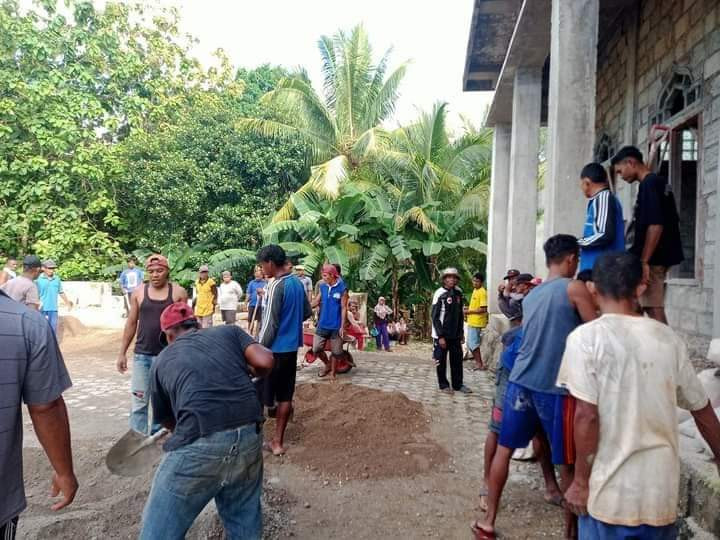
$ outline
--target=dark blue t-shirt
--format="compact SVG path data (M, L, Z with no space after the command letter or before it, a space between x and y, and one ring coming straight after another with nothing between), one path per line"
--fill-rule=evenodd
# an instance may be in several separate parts
M320 313L318 324L318 328L325 330L339 330L341 326L342 302L343 295L347 289L343 280L339 279L335 285L331 286L325 282L321 282L319 286L319 291L321 296Z
M175 419L175 429L163 447L167 452L191 443L199 438L254 422L262 421L262 411L248 368L244 353L247 347L255 343L254 339L234 324L187 332L161 352L153 364L150 374L151 401L154 419L160 423Z
M501 357L501 364L508 372L512 371L516 359L519 352L523 334L521 325L514 328L503 334L501 340L504 347Z
M249 298L249 302L248 306L253 307L257 305L258 298L257 293L257 289L264 289L268 283L262 279L254 279L249 282L246 288L247 293Z

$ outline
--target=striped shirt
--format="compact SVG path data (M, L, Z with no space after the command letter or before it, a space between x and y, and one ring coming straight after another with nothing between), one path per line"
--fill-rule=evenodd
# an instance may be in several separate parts
M303 343L303 322L311 316L312 312L303 285L297 276L291 274L287 274L271 281L267 286L261 328L258 339L261 344L276 353L292 352L297 350Z
M62 392L72 385L54 335L46 319L41 313L11 299L4 293L0 291L0 341L2 348L0 355L0 477L2 484L0 499L0 524L4 524L18 515L25 509L26 505L22 473L22 442L23 437L21 400L30 405L51 403L61 396Z
M604 253L625 252L624 224L621 205L617 197L607 188L595 194L588 202L586 218L582 237L578 242L580 249L580 271L591 270L597 258Z

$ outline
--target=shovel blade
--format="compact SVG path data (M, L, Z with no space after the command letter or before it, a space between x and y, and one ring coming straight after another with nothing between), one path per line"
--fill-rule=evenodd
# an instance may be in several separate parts
M150 437L131 429L110 449L106 457L106 465L110 472L116 475L129 477L142 475L152 470L161 459L164 453L160 444L156 441L148 444Z

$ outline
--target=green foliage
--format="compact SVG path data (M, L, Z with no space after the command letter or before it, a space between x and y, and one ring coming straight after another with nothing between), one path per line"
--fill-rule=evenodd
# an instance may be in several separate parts
M65 278L101 276L103 267L139 246L214 244L220 250L239 246L254 248L260 243L262 224L308 176L305 147L298 141L270 141L253 134L238 134L232 127L240 117L275 118L258 100L288 73L271 66L235 72L220 53L217 67L205 69L190 55L191 40L179 34L176 11L109 1L101 11L84 0L67 0L61 14L50 0L21 11L16 0L0 0L0 211L5 219L0 234L0 252L23 254L33 252L58 259Z

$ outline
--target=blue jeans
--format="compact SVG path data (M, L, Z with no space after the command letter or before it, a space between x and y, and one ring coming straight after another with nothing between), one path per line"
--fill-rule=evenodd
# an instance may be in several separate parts
M57 333L58 321L58 311L41 311L48 321L52 329L55 334Z
M385 350L389 350L390 348L389 336L387 326L387 320L379 320L375 322L375 326L378 332L377 336L375 337L376 341L377 350L381 350L381 346L385 348Z
M158 423L149 424L149 389L149 373L153 362L156 357L142 354L134 354L133 365L131 380L131 412L129 420L130 428L141 433L147 434L154 433L162 427Z
M612 525L597 520L589 515L584 516L580 516L578 522L578 536L579 540L673 540L677 539L677 528L674 523L669 525L660 527L647 525L633 526Z
M166 454L156 472L150 493L143 512L140 540L179 540L183 538L195 519L211 499L215 500L217 509L225 528L226 537L233 540L262 538L262 520L261 499L263 472L262 433L253 422L235 429L215 433Z

